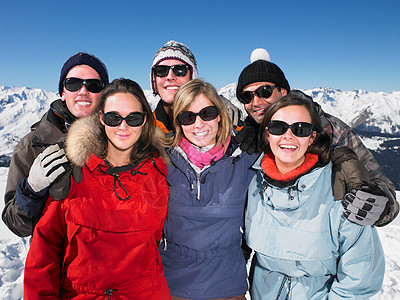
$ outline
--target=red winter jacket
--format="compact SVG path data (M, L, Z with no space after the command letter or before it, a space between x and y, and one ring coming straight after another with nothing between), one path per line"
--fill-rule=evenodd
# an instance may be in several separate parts
M170 299L170 295L164 275L160 258L155 239L160 239L167 210L168 188L166 181L166 166L162 158L153 158L145 160L132 170L122 171L116 175L105 173L109 168L102 159L93 154L83 168L83 179L79 184L72 180L70 193L65 200L56 201L50 197L46 205L43 216L36 226L31 246L26 261L24 283L24 299L111 299ZM122 201L128 193L130 198Z

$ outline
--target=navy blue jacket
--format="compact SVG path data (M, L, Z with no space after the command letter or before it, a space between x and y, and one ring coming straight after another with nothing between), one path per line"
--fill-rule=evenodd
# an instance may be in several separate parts
M244 216L244 208L248 186L255 173L251 167L258 155L250 155L241 152L237 144L232 140L224 156L199 174L195 171L187 160L177 150L170 154L171 164L168 165L168 175L167 179L170 190L167 218L164 225L165 241L159 246L166 278L172 296L199 300L231 297L245 293L247 289L247 279L246 264L241 248L242 231Z

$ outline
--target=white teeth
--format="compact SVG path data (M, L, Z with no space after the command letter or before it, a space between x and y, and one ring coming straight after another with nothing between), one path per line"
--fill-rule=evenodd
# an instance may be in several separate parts
M281 148L288 149L297 149L297 147L292 145L280 145Z
M166 87L167 90L176 90L180 88L175 86L173 87Z
M92 104L90 102L82 101L77 101L77 104L80 105L84 106Z
M194 133L194 135L199 136L205 136L207 133L207 131L203 132L200 132Z

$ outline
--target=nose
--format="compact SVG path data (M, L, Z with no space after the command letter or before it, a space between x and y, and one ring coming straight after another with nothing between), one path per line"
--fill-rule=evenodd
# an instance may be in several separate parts
M295 137L295 136L292 131L291 128L288 128L288 129L283 135L284 138L290 139Z
M128 128L129 125L126 123L126 120L122 120L121 124L119 126L120 129L124 129Z
M86 87L85 85L81 85L83 86L79 89L78 94L85 94L85 95L89 93L89 92Z
M204 122L199 115L197 115L195 120L194 125L195 128L199 128L203 126L204 124Z
M166 80L175 80L176 78L175 74L173 72L172 68L170 68L167 77L166 75Z

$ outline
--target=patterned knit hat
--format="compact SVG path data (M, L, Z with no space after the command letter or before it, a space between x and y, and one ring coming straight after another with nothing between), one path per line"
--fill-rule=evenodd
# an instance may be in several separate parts
M260 82L270 82L275 84L279 87L283 88L289 92L290 90L290 86L284 75L283 71L276 65L270 61L270 57L267 51L264 49L259 48L254 50L251 55L251 64L244 68L239 77L236 91L236 95L240 95L245 87L251 83Z
M78 52L69 58L64 64L62 68L60 73L59 88L59 95L61 96L63 89L63 82L66 76L70 70L74 67L78 65L87 65L95 69L106 86L109 82L108 71L106 67L100 59L91 54L84 52Z
M157 65L161 62L168 59L174 59L179 60L183 63L189 66L191 77L190 79L194 79L198 78L197 63L195 58L193 54L186 45L175 41L171 40L164 45L155 55L152 65L150 77L151 77L151 85L154 96L158 94L156 86L154 73L152 68Z

